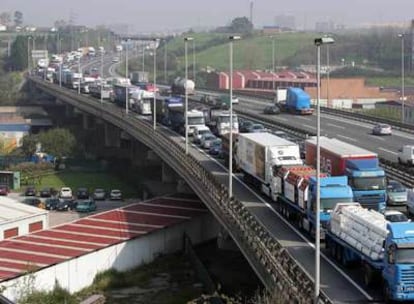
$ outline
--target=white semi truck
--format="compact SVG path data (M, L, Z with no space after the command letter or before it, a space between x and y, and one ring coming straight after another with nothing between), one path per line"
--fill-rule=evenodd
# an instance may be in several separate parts
M238 140L235 149L235 163L237 168L241 170L244 174L245 179L260 188L262 192L271 197L275 189L272 189L275 179L274 172L277 167L286 166L302 165L303 163L300 157L300 150L299 145L267 132L261 133L244 133L238 134Z

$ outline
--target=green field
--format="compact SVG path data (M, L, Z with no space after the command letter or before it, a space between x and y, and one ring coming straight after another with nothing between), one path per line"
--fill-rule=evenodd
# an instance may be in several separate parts
M35 185L36 189L40 190L44 187L52 187L56 189L59 189L64 186L70 187L74 191L80 187L85 187L92 191L96 188L103 188L108 191L112 189L120 189L122 192L125 198L138 196L138 189L132 187L124 183L118 178L107 173L99 172L66 171L61 171L54 174L43 177L40 184ZM26 189L23 185L21 190Z

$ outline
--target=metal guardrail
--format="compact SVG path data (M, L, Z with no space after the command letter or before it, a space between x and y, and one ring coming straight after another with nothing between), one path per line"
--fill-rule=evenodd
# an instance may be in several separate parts
M60 88L35 78L30 78L37 86L53 96L86 112L101 118L128 132L132 136L155 151L168 165L184 178L187 183L203 201L216 218L226 229L244 254L246 258L263 282L267 289L277 293L281 301L285 303L312 303L313 295L313 280L290 254L260 223L244 206L240 201L229 197L227 188L216 179L212 173L202 166L200 162L190 155L185 153L185 149L164 133L161 128L155 132L149 122L125 115L122 109L103 105L87 97L78 95L66 89ZM333 303L322 290L320 297L320 303Z

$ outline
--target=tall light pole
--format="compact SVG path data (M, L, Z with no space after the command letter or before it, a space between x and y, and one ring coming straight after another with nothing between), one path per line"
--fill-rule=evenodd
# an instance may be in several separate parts
M332 106L330 106L329 95L329 91L330 73L330 56L329 49L329 45L330 44L326 45L327 55L327 59L326 57L327 63L327 85L326 83L327 89L327 106L328 108Z
M142 72L145 72L145 45L146 44L142 43Z
M103 81L104 83L103 78L103 53L105 52L101 51L101 66L100 73L101 81L100 86L101 84L100 91L100 101L102 105L103 103Z
M79 73L78 77L79 81L78 79L78 94L80 94L81 78L81 71L80 60L81 56L78 56L78 75Z
M272 88L275 93L276 93L275 86L275 37L272 36Z
M154 46L154 63L153 69L154 69L153 73L154 81L154 91L153 108L153 129L156 130L156 96L157 92L156 79L156 56L157 44L159 40L160 39L156 38L154 40L153 38ZM143 55L144 57L144 53L143 51Z
M63 86L62 85L62 60L59 64L59 87Z
M193 61L193 80L195 84L196 81L196 67L195 52L195 42L193 39L192 43Z
M126 115L128 115L129 109L129 104L128 106L129 100L129 90L128 85L126 82L125 89L125 111ZM129 79L128 74L128 48L129 44L127 39L125 45L125 58L126 62L125 71L125 78Z
M193 37L186 37L184 38L185 48L185 81L184 85L185 95L185 110L184 108L185 114L185 153L188 154L188 94L187 90L188 72L188 61L187 57L188 49L188 41L193 41Z
M167 44L165 41L164 46L164 81L166 85L167 83Z
M229 100L230 106L229 104L230 112L230 122L229 145L229 179L228 184L229 182L228 191L228 196L231 198L233 195L232 187L233 167L233 108L232 104L233 96L233 41L238 40L242 39L241 38L240 36L229 36L229 49L230 67L229 71L230 77L229 90L230 96Z
M32 39L31 36L28 36L27 43L27 62L28 74L31 75L30 64L30 40Z
M405 90L404 71L404 65L405 67L404 60L404 42L405 35L403 34L399 34L398 36L401 40L401 99L402 103L401 112L401 120L403 124L405 120Z
M320 109L320 49L321 45L328 45L334 43L334 39L330 37L315 38L314 43L317 48L317 151L316 160L317 166L316 171L316 179L317 183L316 187L316 206L315 215L316 219L315 236L315 275L314 298L314 302L315 304L319 303L320 289L320 174Z

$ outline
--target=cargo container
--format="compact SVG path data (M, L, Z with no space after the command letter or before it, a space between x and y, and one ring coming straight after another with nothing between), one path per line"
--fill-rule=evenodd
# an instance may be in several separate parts
M171 91L173 95L185 95L186 91L188 95L193 95L195 92L195 82L189 79L185 79L180 77L177 77L173 82L171 86Z
M379 166L379 162L377 154L367 150L341 141L333 138L329 138L322 136L320 139L320 153L321 157L320 162L322 170L333 176L344 175L348 176L348 181L353 190L354 196L354 200L367 208L371 208L380 211L385 209L386 199L386 182L384 170ZM306 164L316 166L316 137L305 140L306 160Z

